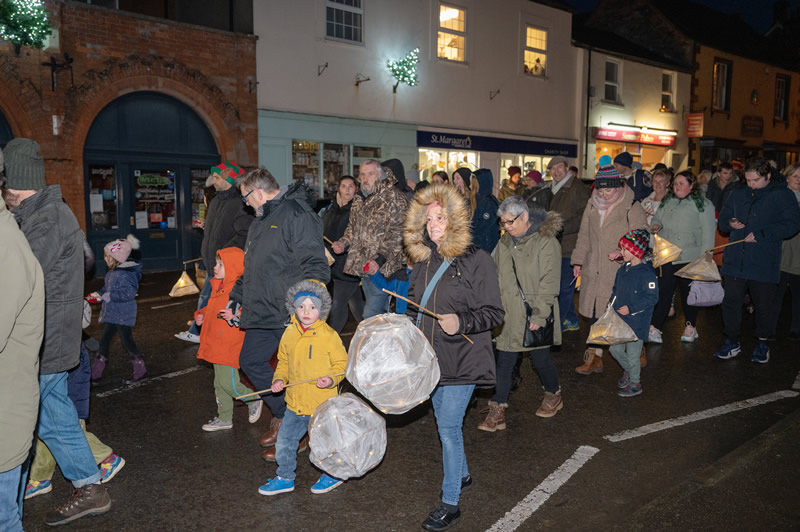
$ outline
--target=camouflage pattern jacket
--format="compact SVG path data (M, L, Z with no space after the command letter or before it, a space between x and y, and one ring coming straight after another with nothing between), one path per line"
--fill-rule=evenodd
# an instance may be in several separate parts
M405 194L394 186L395 180L391 174L386 180L376 182L376 191L361 202L353 201L348 226L341 240L349 250L344 269L344 274L365 277L364 266L369 260L374 260L380 265L380 273L387 278L400 269L405 262L402 240L403 225L408 204Z

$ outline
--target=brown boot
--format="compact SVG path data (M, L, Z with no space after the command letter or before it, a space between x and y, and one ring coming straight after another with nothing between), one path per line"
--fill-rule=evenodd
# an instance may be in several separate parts
M499 404L493 401L489 401L489 411L485 419L479 424L477 428L484 431L493 432L506 429L505 415L505 411L508 405L504 403Z
M603 371L602 354L603 350L599 348L587 348L584 354L584 364L574 369L576 372L583 375L589 375L593 373L602 373Z
M563 401L561 395L561 389L554 393L549 392L545 392L541 405L535 414L539 417L546 418L553 417L559 410L563 408Z
M282 422L282 418L273 418L270 422L270 426L268 431L261 436L259 442L262 447L267 447L274 446L277 440L278 432L280 428Z
M643 344L640 356L640 367L643 368L647 365L646 350L646 348Z
M272 462L276 462L276 451L274 446L262 451L262 459L266 461ZM308 450L308 436L306 435L300 440L297 453L299 454Z

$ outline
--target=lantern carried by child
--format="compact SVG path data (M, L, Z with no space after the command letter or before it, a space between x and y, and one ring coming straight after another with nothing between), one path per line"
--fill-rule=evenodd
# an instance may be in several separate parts
M365 320L360 323L350 345L346 373L349 382L382 412L401 415L427 399L441 378L438 361L431 345L419 329L406 316L395 314L381 314Z
M312 463L333 477L344 480L349 478L362 476L379 464L384 457L387 441L385 420L362 400L349 392L327 400L314 411L309 424L310 458Z

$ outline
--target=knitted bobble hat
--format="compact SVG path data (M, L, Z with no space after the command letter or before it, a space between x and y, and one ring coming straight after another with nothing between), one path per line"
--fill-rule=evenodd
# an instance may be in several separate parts
M139 249L140 242L134 235L128 235L126 239L118 239L108 243L104 248L104 253L110 256L121 264L127 261L133 249Z
M595 177L595 188L599 189L606 188L618 188L622 186L622 182L616 169L612 166L605 167L601 167L598 171Z
M13 190L38 190L46 188L44 161L40 153L40 147L38 143L32 140L24 138L15 138L8 142L3 151L6 181L6 187Z
M629 251L634 257L641 259L646 255L650 245L650 233L644 229L635 229L629 231L622 236L619 242L618 246L622 249Z

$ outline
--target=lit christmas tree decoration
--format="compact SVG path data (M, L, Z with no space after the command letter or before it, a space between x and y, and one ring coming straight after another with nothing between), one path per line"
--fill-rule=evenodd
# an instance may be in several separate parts
M0 38L14 44L16 49L22 46L28 46L34 48L43 48L45 39L51 34L51 27L48 21L48 14L44 4L41 0L0 0Z
M416 66L419 60L418 55L420 49L416 48L407 54L405 58L397 61L391 60L387 61L387 66L397 82L394 87L394 92L400 83L405 83L411 86L417 85L418 81L416 70Z

